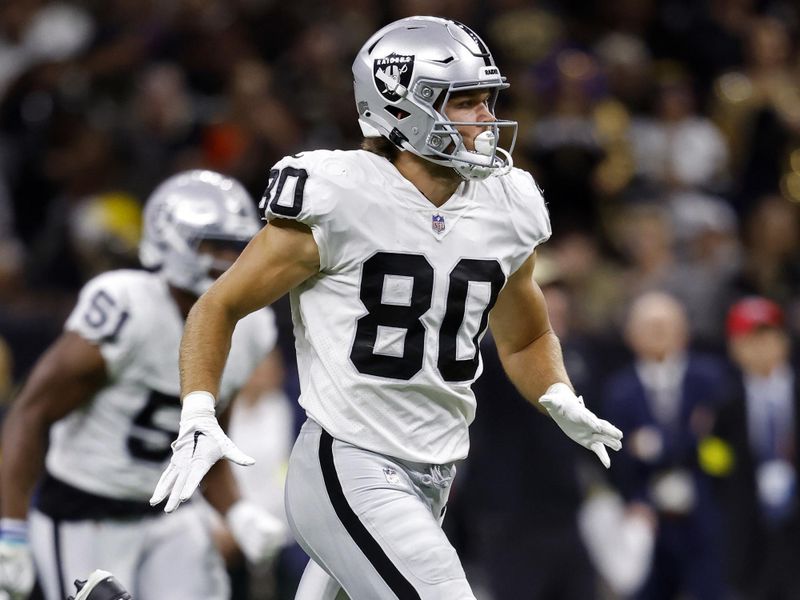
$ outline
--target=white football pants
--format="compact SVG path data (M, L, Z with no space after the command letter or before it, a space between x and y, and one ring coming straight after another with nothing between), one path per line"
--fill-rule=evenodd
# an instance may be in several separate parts
M227 600L230 596L230 586L221 556L214 546L199 503L182 505L175 513L124 520L100 520L56 521L38 511L32 511L29 518L29 536L42 588L47 600L63 600L74 591L74 579L84 579L94 570L100 568L112 573L136 600Z
M369 451L333 438L310 418L304 425L292 451L286 485L286 506L289 523L298 542L315 562L341 586L351 600L475 600L457 555L440 527L455 470L453 465L439 466L405 462ZM296 600L333 600L338 587L325 580L314 565L310 565L303 577Z

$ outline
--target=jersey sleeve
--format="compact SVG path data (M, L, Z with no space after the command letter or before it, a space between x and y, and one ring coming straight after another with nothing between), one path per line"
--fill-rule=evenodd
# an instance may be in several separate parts
M269 221L276 219L291 219L304 224L310 228L319 249L322 270L330 264L330 231L333 211L336 204L335 198L326 182L326 178L323 172L327 153L322 150L285 157L270 170L267 187L259 204L264 220Z
M520 242L520 252L513 257L512 266L514 272L521 266L539 245L547 241L551 235L551 227L549 215L543 195L531 175L527 172L520 169L514 169L510 175L508 185L508 191L510 196L512 216L512 222Z
M130 296L126 288L125 281L118 272L108 272L100 275L89 281L80 292L78 302L65 323L64 330L74 332L98 347L105 361L109 374L116 374L137 343L136 334L137 327L131 323L131 308Z

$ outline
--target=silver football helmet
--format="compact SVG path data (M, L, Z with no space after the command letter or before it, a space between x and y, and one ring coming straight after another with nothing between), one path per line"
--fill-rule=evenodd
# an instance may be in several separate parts
M201 251L200 244L206 240L227 243L243 247L259 229L260 225L254 203L241 184L233 179L212 171L204 170L191 170L174 175L160 184L150 196L145 206L143 233L139 249L140 261L145 268L156 270L173 286L201 296L214 282L213 270L222 271L230 265Z
M453 122L443 112L451 94L471 90L487 90L491 92L489 108L493 115L498 92L509 85L501 74L484 42L471 29L456 21L437 17L417 16L396 21L378 31L363 46L353 63L354 87L360 126L365 137L386 137L398 147L438 164L453 167L464 179L482 179L492 174L503 174L513 166L511 155L516 139L517 122L508 120L496 120L492 122ZM475 139L475 151L467 150L457 126L474 126L489 127ZM512 140L507 150L498 146L501 129L511 129Z

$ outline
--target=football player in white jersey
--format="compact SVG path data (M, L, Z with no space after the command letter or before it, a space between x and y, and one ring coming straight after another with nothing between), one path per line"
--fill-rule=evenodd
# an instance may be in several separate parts
M33 585L33 558L47 600L65 600L73 582L99 567L112 572L138 600L225 599L230 593L224 566L196 505L185 515L166 515L148 505L149 496L170 456L170 443L178 431L180 413L178 355L185 317L198 296L228 267L259 228L256 207L240 183L212 171L195 170L176 174L156 189L147 202L140 254L145 270L120 270L103 273L86 284L61 336L41 358L5 420L2 439L2 520L0 524L0 588L23 598ZM245 556L255 561L273 552L284 542L283 526L276 518L240 499L230 468L222 463L210 471L206 499L224 515ZM270 309L253 312L236 327L221 382L219 411L223 413L229 400L274 347L277 332Z
M593 451L608 467L607 448L620 449L621 431L587 410L570 385L541 292L532 278L536 247L551 235L544 201L530 174L512 167L510 148L500 146L501 133L512 140L517 123L495 119L494 106L498 91L508 86L482 40L465 25L442 18L412 17L387 25L366 42L353 64L356 102L367 150L305 152L281 160L271 172L262 205L268 225L251 242L228 273L211 287L190 312L181 347L182 418L172 460L155 490L152 503L168 497L167 512L191 496L209 463L222 457L242 460L213 418L220 376L236 321L290 291L303 403L308 418L292 452L286 486L286 509L295 537L312 558L296 598L334 597L341 588L352 600L401 599L468 600L474 597L455 552L440 528L456 462L468 454L468 428L476 409L470 385L481 372L479 340L490 325L507 374L530 402L551 416L570 438ZM197 449L205 461L189 459L198 433Z

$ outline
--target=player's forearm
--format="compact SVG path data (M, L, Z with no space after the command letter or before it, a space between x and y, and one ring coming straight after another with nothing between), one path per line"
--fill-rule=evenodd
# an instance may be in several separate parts
M0 467L0 511L4 518L26 519L33 490L42 472L46 447L45 443L48 428L41 418L25 407L16 405L6 417L2 433L2 467Z
M552 331L548 331L523 348L513 353L501 353L500 357L505 370L509 378L521 394L541 412L546 413L545 409L540 404L538 400L553 383L563 382L571 386L563 361L560 343L556 335Z
M207 293L197 301L188 315L180 348L180 363L181 397L192 391L207 391L217 396L221 377L230 349L231 337L238 319L214 298L213 293Z
M213 465L204 478L203 496L216 511L225 516L228 511L241 497L239 489L228 461L219 461Z

